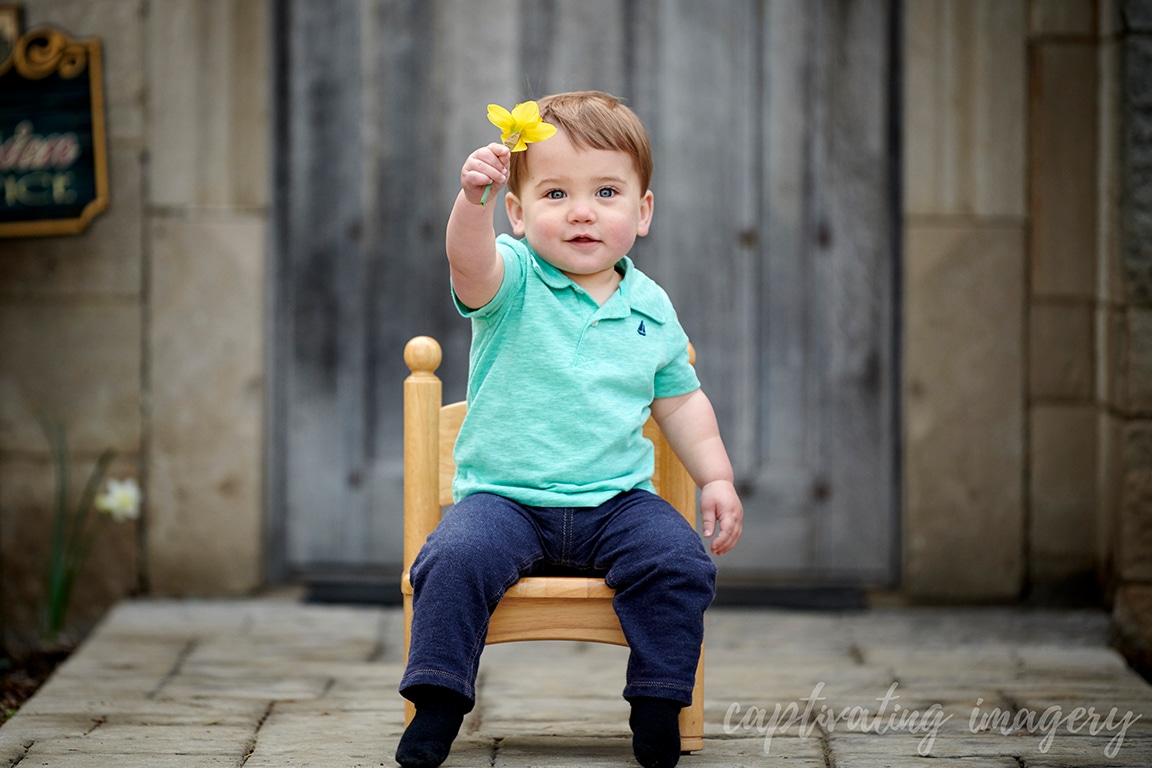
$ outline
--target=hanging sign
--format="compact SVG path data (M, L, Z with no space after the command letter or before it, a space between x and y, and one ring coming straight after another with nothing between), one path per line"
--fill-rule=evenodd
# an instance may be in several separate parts
M0 237L81 233L108 204L107 158L99 39L75 40L61 30L43 26L23 34L19 5L0 5Z

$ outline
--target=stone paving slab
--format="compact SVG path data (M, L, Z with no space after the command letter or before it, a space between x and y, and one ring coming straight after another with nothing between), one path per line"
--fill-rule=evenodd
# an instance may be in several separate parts
M885 608L847 614L745 609L712 610L707 621L705 750L681 759L686 768L765 766L824 768L943 766L1009 768L1121 768L1152 765L1152 686L1133 673L1108 643L1108 617L1101 612L986 609ZM285 598L233 601L130 601L115 608L92 636L0 732L0 766L115 766L119 768L344 768L389 766L403 726L403 705L395 690L402 671L402 624L398 609L303 605ZM552 642L491 646L482 658L478 706L467 718L445 768L472 766L634 766L622 697L627 649L593 644Z

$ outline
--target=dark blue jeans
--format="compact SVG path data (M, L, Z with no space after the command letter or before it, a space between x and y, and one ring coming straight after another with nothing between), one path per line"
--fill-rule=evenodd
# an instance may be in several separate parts
M400 693L413 686L430 684L449 688L474 701L479 659L486 640L489 617L506 590L522 577L555 568L601 577L616 591L613 604L630 648L624 697L653 696L690 704L703 635L703 614L714 595L716 569L706 553L699 536L670 504L652 493L640 490L624 493L595 508L530 508L491 493L469 496L448 510L413 563L410 575L414 592L412 630L408 664L400 685Z

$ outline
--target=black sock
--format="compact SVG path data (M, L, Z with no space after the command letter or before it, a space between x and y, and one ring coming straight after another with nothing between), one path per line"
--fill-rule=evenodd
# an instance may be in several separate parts
M646 768L672 768L677 764L680 754L680 739L678 717L682 705L675 701L652 697L634 697L629 700L631 704L629 724L633 732L633 751L638 762Z
M395 760L404 768L436 768L447 758L453 741L459 732L464 716L472 707L472 701L451 689L429 685L409 687L404 693L416 706L416 714L404 732L398 745Z

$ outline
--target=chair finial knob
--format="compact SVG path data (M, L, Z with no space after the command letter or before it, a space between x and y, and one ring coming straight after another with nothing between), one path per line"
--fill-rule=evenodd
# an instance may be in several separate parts
M441 347L435 339L427 336L418 336L411 339L405 346L404 355L405 362L412 373L433 373L440 365L442 358Z

